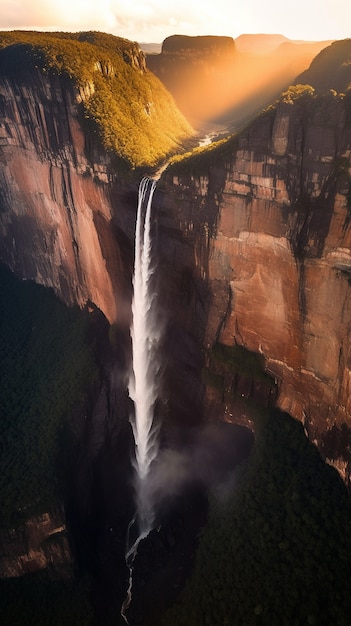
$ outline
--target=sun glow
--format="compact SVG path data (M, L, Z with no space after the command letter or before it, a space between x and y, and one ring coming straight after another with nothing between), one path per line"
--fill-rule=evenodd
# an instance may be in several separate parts
M319 40L328 39L342 39L350 36L351 6L349 0L336 0L332 3L325 0L312 0L308 3L303 0L297 0L293 3L284 3L279 0L272 0L268 5L258 0L248 0L241 4L219 0L215 3L210 0L203 0L200 7L185 0L179 0L171 6L163 0L151 0L147 3L137 0L133 2L126 0L95 0L61 0L58 4L57 0L1 0L0 29L83 30L100 30L141 42L162 42L166 37L176 33L192 35L227 35L235 38L244 33L280 33L291 39Z

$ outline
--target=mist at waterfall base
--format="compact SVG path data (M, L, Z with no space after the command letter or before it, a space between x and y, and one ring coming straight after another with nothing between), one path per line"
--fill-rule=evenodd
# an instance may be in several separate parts
M135 625L156 626L162 623L162 615L176 600L187 579L193 570L199 535L207 520L209 491L215 494L216 500L224 506L233 493L238 477L235 467L246 459L253 442L253 433L244 427L223 422L217 422L199 426L184 438L184 443L172 448L164 446L162 441L147 484L149 496L155 506L155 520L154 527L145 539L139 543L133 564L132 592L128 609L128 623Z

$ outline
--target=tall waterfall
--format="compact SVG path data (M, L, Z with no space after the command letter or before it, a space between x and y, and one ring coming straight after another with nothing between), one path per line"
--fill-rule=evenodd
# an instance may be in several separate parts
M152 200L156 184L154 180L143 178L139 187L135 240L135 260L134 265L131 338L132 342L132 369L129 380L129 394L134 403L134 415L131 420L135 444L135 485L137 510L128 527L126 562L129 568L129 586L121 610L121 615L128 625L126 613L130 604L132 595L133 566L139 543L146 537L153 528L154 518L154 504L149 482L152 463L156 458L158 450L158 427L154 419L154 411L158 393L157 377L159 370L159 361L158 348L162 330L157 310L157 304L154 283L155 262L153 257L151 229L152 223Z
M153 505L148 482L150 467L157 455L158 448L157 433L157 428L154 423L154 410L158 392L157 377L159 366L159 361L157 351L161 333L156 307L157 305L153 278L155 267L152 251L151 228L152 221L151 216L152 200L156 185L155 181L148 178L143 178L139 187L138 211L137 216L135 238L135 253L133 287L134 291L132 306L133 320L131 329L133 362L133 370L130 375L129 386L129 395L134 402L135 416L131 421L134 435L136 460L135 464L136 476L137 512L140 534L148 533L151 529L154 517Z
M134 415L131 420L135 444L135 474L136 512L128 527L126 561L129 568L129 585L126 598L122 604L121 615L128 624L126 614L132 597L133 565L140 541L144 540L153 528L154 516L154 503L149 483L151 466L157 455L158 449L158 427L154 421L154 411L158 393L157 377L159 370L158 346L161 336L161 327L157 312L156 294L154 288L154 279L155 265L152 252L151 219L152 200L156 185L156 181L144 177L139 186L138 208L135 232L135 250L132 311L133 317L131 328L133 367L129 377L129 395L134 403Z
M154 518L153 502L148 483L151 465L157 456L158 448L158 429L154 422L154 410L158 392L157 376L159 369L158 347L161 336L161 327L157 311L157 303L154 283L155 261L153 257L151 229L152 221L152 199L156 185L155 181L144 177L140 183L139 190L135 243L135 258L133 284L134 292L132 307L133 320L131 330L133 366L129 382L129 395L134 402L135 416L131 421L134 435L136 460L135 464L136 478L137 518L140 535L145 535L151 530Z

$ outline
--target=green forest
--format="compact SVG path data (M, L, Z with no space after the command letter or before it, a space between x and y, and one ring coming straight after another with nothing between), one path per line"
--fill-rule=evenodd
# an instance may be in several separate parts
M74 438L74 413L85 405L87 389L99 376L96 362L94 341L90 331L91 320L87 311L82 311L77 307L68 308L49 290L30 281L19 281L5 266L0 266L0 450L0 527L8 527L21 521L23 509L26 516L47 510L61 501L61 492L65 463L66 438Z
M89 598L89 584L84 580L63 579L59 580L51 578L47 572L39 572L16 579L6 579L0 581L0 607L1 625L7 626L94 626L93 614Z
M176 603L162 619L162 626L304 626L308 625L329 626L348 626L351 609L351 503L345 487L337 472L325 463L312 443L306 438L302 425L287 414L276 409L256 414L256 442L246 466L240 468L235 478L235 485L223 501L223 490L211 494L209 520L200 537L195 569Z
M121 157L130 168L153 167L168 155L179 152L182 142L193 134L193 130L177 108L172 97L153 73L139 68L133 60L133 54L139 51L138 47L125 39L102 33L44 33L29 31L0 32L0 49L10 48L11 58L0 58L0 67L5 65L5 71L14 71L18 56L18 70L26 64L31 67L36 67L44 73L68 77L80 92L85 94L81 107L82 123L91 124L91 131L97 133L105 149Z
M4 266L0 265L0 491L0 528L21 528L25 519L62 506L66 481L67 461L76 437L75 415L85 408L89 387L99 382L99 375L91 314L76 307L68 308L49 290L30 281L20 281ZM88 626L91 622L92 611L88 595L89 584L66 565L63 578L49 566L46 571L0 581L0 624L11 626L58 626L65 624Z

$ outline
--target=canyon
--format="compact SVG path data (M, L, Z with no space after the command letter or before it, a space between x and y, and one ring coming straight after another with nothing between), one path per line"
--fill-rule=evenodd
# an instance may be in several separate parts
M177 105L187 118L197 127L205 124L209 118L225 125L233 132L271 102L305 70L320 51L326 48L331 41L312 42L292 41L278 35L241 35L235 40L230 37L210 36L189 37L180 35L173 35L163 41L160 53L146 53L146 65L164 84L173 96Z
M351 92L337 92L332 84L320 94L312 79L307 87L298 82L232 137L173 160L159 177L153 201L156 213L160 304L165 318L163 392L160 405L165 418L164 439L186 437L193 427L213 418L254 428L248 408L238 408L238 400L253 399L260 407L275 405L303 423L306 434L349 487L351 476L350 423L351 347L350 279L351 275ZM113 491L111 474L122 495L112 497L98 523L90 511L88 536L99 546L100 568L110 570L113 557L123 563L123 532L133 505L126 495L125 475L130 476L130 439L126 382L129 364L134 234L138 185L142 174L156 172L151 165L127 169L116 154L104 146L100 135L84 116L84 102L92 96L93 86L78 87L67 75L46 71L32 63L16 75L8 69L6 48L0 51L0 178L0 259L20 280L31 280L52 290L69 307L76 305L99 319L103 378L89 395L90 407L75 417L81 433L82 466L73 465L76 476L70 497L72 535L79 536L84 513L94 507L85 493L73 513L75 499L80 487L102 498L98 485L104 485L106 499ZM0 537L3 554L0 574L5 577L47 567L47 562L70 566L74 557L66 540L64 515L59 507L55 517L43 510L42 517L27 519L21 530L3 530ZM234 379L229 360L217 371L213 350L219 345L257 354L263 361L267 380L240 371ZM138 75L148 72L141 56L138 63L133 43L129 59ZM221 390L203 375L204 369L222 379ZM184 144L193 134L184 127L177 139ZM351 55L349 40L331 45L331 55L339 43ZM124 566L114 580L123 588ZM231 42L224 41L227 56L233 53ZM111 533L117 518L122 530ZM178 151L173 144L165 158ZM102 589L98 602L105 603ZM48 541L53 536L63 542Z

